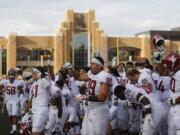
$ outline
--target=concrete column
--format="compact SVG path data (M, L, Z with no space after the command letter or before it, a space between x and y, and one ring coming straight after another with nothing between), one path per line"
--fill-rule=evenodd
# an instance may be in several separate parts
M166 40L165 42L166 54L166 55L170 53L171 51L171 41L170 40Z
M0 45L0 76L2 76L2 47Z
M102 54L102 58L103 58L106 65L110 64L108 62L108 39L107 35L103 34L102 35L102 50L101 48L102 53L100 54Z
M55 37L54 38L54 73L57 73L60 69L64 62L63 57L64 53L63 44L63 35L60 33L56 33Z
M43 59L43 55L40 56L41 61L41 65L43 68L44 64Z
M119 55L119 37L117 37L116 40L116 46L117 56L116 54L117 66L120 62Z
M64 29L63 40L64 38L64 51L65 53L64 54L65 62L69 62L68 59L68 37L67 33L68 35L68 30L66 29Z
M7 40L8 38L7 49L7 71L12 68L15 68L16 66L16 57L17 59L16 54L16 42L17 34L15 33L11 33L9 34Z
M149 59L150 60L151 60L152 50L151 46L151 42L150 38L142 37L141 44L142 42L141 47L141 57L145 57Z
M93 29L92 30L93 27L93 22L95 19L95 11L93 10L88 10L88 32L90 33L94 32L92 31Z
M66 9L65 15L65 19L69 21L74 22L74 11L70 9L68 9L67 11Z

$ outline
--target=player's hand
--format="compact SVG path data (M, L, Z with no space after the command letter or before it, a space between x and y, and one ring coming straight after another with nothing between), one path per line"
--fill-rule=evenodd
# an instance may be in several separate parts
M151 114L147 114L145 118L146 120L147 118L148 125L152 128L156 127L154 126L154 122L153 122Z
M169 104L170 105L175 105L176 103L176 99L171 97L167 100L168 105Z
M77 97L76 95L74 99L77 101L80 101L87 100L87 96L85 95L78 94Z
M133 103L129 101L125 101L123 105L128 108L132 108L133 107Z
M59 124L60 124L61 120L61 118L57 117L56 118L56 123Z

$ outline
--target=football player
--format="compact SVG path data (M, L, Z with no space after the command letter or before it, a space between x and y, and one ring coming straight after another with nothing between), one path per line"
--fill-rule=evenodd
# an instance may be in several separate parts
M18 118L17 118L20 107L19 109L19 100L20 102L19 95L22 94L23 94L23 87L21 83L19 82L21 81L16 80L16 73L14 69L10 69L8 72L8 80L2 80L1 83L1 90L3 89L4 93L5 91L5 96L6 106L10 120L12 124L12 130L9 132L12 134L16 132L17 132L17 122Z
M168 118L168 135L180 135L180 123L179 125L180 117L180 56L176 54L169 54L165 59L163 62L166 68L169 68L171 71L171 87L170 98L168 99L168 103L171 105Z
M138 70L134 69L130 69L127 73L128 78L130 81L130 83L126 85L126 87L120 87L120 86L115 89L115 95L116 95L122 99L127 99L137 104L141 104L143 109L142 116L144 115L144 120L142 125L141 130L142 135L153 135L158 133L159 129L158 129L161 122L162 122L163 116L160 112L159 109L161 109L161 105L159 104L146 93L144 89L143 91L143 87L137 87L137 83L139 79L140 75L140 73Z
M60 88L55 85L51 83L50 94L51 95L50 102L49 115L48 122L46 128L47 129L45 133L47 135L51 135L56 123L60 124L60 118L61 118L62 114L62 94ZM59 129L60 127L60 126L59 124Z
M29 104L33 103L32 104L32 135L43 135L45 127L45 125L48 119L48 106L50 94L50 82L45 76L45 70L43 67L39 66L35 68L34 67L32 74L32 78L34 82L33 83L31 87L30 94Z
M111 90L112 94L111 98L112 96L112 105L110 109L110 117L112 129L113 134L117 134L121 133L122 134L126 134L128 133L129 119L128 107L123 104L127 101L123 101L117 98L113 93L114 93L114 89L117 85L121 85L125 86L126 84L126 78L124 78L121 76L119 74L116 68L110 67L109 68L109 72L112 76L112 85Z
M87 135L105 135L106 133L106 129L109 117L109 111L108 102L107 102L111 84L112 80L111 75L104 71L103 70L104 65L104 61L101 57L97 56L98 57L94 57L91 62L91 70L89 74L88 89L88 94L86 95L78 95L76 98L76 100L87 100L87 104L88 104L87 108L87 112L85 114L86 119L86 123L82 123L89 127L85 129L87 130Z

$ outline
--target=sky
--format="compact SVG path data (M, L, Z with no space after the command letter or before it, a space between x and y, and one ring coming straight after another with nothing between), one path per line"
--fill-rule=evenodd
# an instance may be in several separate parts
M52 35L64 20L65 17L64 14L67 9L72 9L76 12L84 12L88 10L86 9L91 9L95 10L96 16L96 21L100 23L100 29L104 30L105 33L110 36L133 36L137 33L149 30L169 30L174 27L180 27L180 0L0 0L0 36L5 36L11 32L15 32L19 35Z

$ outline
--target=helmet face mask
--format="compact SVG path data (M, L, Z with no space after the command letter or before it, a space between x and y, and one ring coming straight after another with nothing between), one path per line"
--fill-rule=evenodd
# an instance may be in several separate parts
M15 76L13 75L9 75L9 79L10 83L13 83L15 79Z
M16 77L16 71L14 69L10 69L8 72L8 78L11 84L12 83L13 83Z

